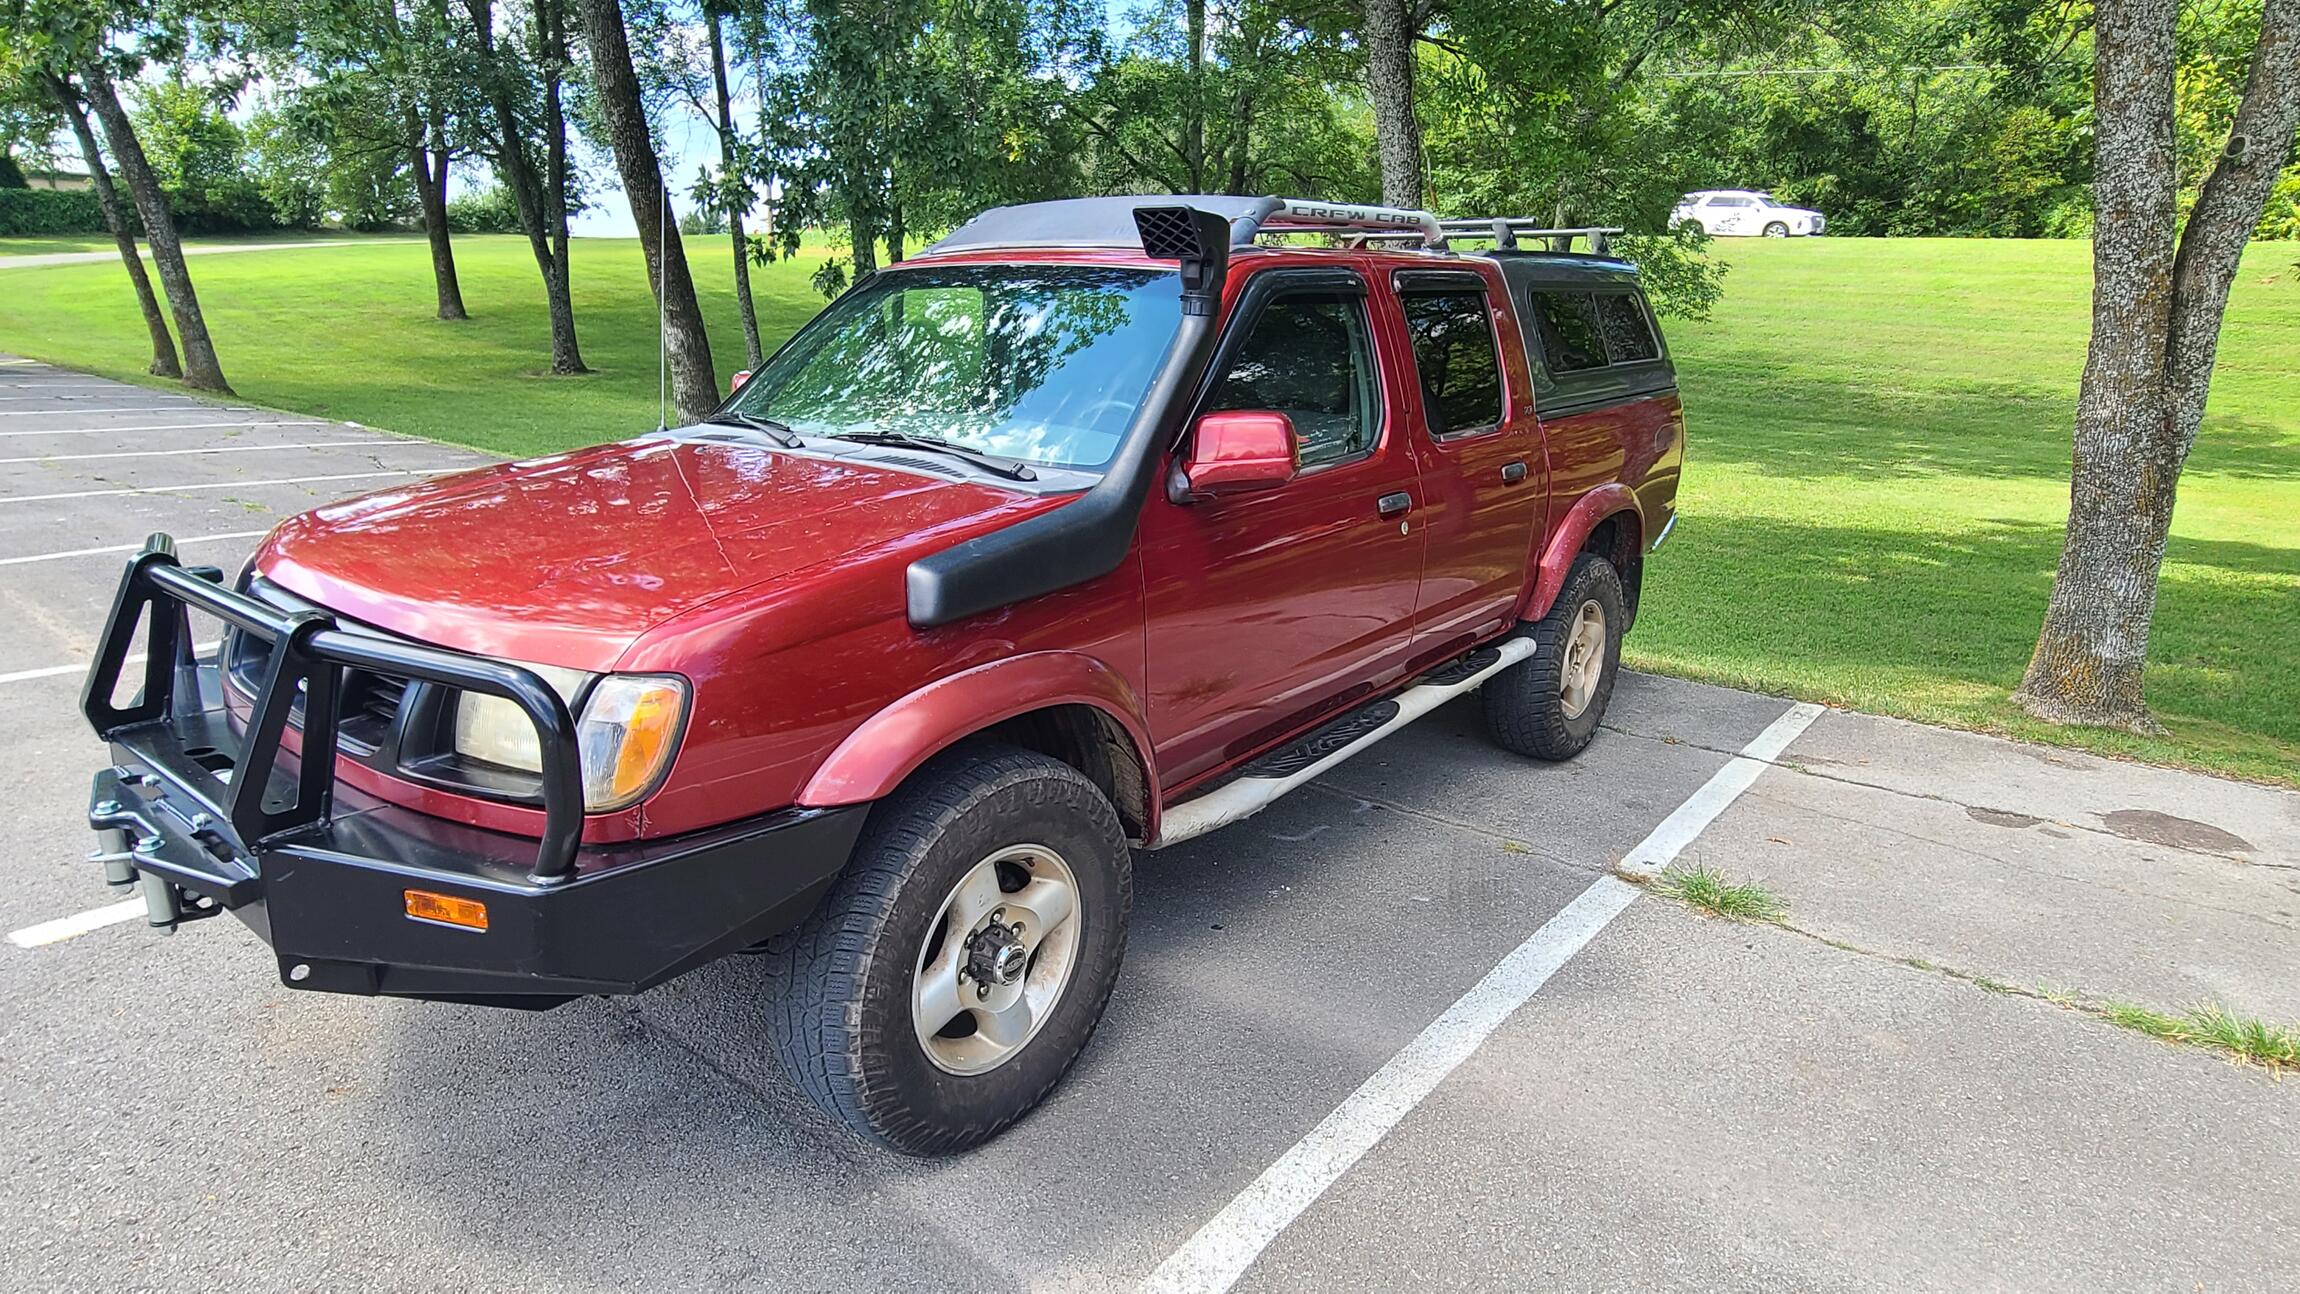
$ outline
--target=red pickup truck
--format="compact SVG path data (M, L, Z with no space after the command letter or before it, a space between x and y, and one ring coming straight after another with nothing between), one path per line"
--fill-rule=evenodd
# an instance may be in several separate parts
M908 1153L950 1152L991 1136L1040 1102L1074 1062L1104 1010L1126 943L1132 849L1166 846L1238 820L1473 687L1502 746L1544 760L1579 752L1604 714L1647 554L1672 524L1683 427L1672 369L1631 264L1593 253L1516 250L1525 222L1437 222L1424 213L1265 198L1085 199L990 210L915 258L864 279L795 335L705 423L366 495L283 522L236 579L179 564L163 535L128 565L82 704L113 755L91 793L107 879L142 893L156 927L232 911L271 945L283 983L304 989L530 1007L642 990L730 952L759 952L781 969L770 1033L797 1083L860 1134ZM228 627L216 658L195 658L191 613Z

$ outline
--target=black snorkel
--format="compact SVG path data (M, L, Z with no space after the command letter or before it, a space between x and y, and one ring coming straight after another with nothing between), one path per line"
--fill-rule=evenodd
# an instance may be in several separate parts
M1182 310L1180 324L1101 480L1073 502L912 562L907 571L907 615L913 627L930 628L1092 580L1117 568L1127 553L1165 448L1174 442L1212 355L1232 233L1228 218L1192 207L1139 207L1132 213L1145 255L1179 262Z

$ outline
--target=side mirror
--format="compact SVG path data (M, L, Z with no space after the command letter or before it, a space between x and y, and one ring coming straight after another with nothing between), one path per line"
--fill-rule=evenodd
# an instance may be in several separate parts
M1290 418L1278 412L1233 410L1208 413L1198 420L1192 432L1190 451L1180 473L1188 498L1211 498L1274 488L1290 481L1298 471L1298 442Z
M752 375L752 370L746 369L735 372L731 380L729 387L730 394L739 391Z

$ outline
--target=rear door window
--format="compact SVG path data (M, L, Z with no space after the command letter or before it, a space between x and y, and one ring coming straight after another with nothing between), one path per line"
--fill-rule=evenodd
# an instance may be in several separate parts
M1596 304L1607 355L1613 364L1637 363L1658 358L1659 349L1642 303L1635 295L1615 292L1596 295Z
M1596 297L1594 293L1541 290L1530 295L1544 355L1551 372L1560 374L1602 368L1609 363Z
M1495 428L1503 419L1503 396L1497 348L1485 293L1476 291L1404 292L1401 299L1423 389L1426 418L1432 435L1449 436Z
M1379 391L1362 299L1353 296L1289 295L1264 306L1208 404L1207 409L1273 411L1287 414L1296 432L1303 468L1345 461L1370 453L1379 432Z

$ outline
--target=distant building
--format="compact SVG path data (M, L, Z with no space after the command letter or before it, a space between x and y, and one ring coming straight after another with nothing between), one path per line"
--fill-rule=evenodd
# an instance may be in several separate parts
M43 169L24 168L23 172L27 186L32 189L43 189L61 191L80 191L89 189L92 185L91 177L83 172Z

